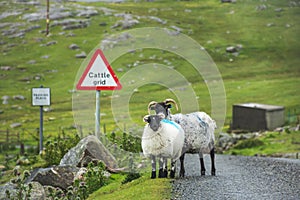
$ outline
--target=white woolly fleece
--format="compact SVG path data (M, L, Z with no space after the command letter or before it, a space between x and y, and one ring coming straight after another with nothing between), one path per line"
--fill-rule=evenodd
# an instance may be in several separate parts
M145 125L143 134L142 139L142 146L143 152L146 157L150 157L150 155L157 156L161 156L166 158L170 158L176 160L181 156L184 142L184 132L180 125L177 124L173 122L171 122L167 120L163 120L160 122L161 126L157 131L153 131L148 124Z

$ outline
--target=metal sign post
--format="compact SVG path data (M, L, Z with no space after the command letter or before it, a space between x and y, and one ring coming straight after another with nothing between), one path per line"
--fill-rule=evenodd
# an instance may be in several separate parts
M93 55L88 65L83 73L76 86L76 89L81 90L95 90L96 92L96 100L95 123L95 134L99 139L100 137L100 94L101 90L110 90L121 89L122 87L118 79L107 60L106 59L103 53L100 49L97 49Z
M39 143L39 152L41 155L43 148L43 106L40 106L40 121L39 136L39 140L40 138Z
M40 138L39 145L39 152L41 153L43 149L43 106L50 106L50 96L51 98L50 92L50 88L43 88L43 86L39 87L41 88L32 88L32 105L35 106L40 106L40 119L39 138Z
M96 104L95 119L95 135L98 137L96 138L100 138L100 92L101 92L100 90L96 90Z

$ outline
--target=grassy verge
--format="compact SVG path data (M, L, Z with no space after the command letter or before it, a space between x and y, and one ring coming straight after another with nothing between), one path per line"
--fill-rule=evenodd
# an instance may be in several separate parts
M226 154L241 155L252 156L256 155L267 156L281 156L285 154L294 153L300 153L300 131L284 131L282 132L267 132L263 133L260 137L253 139L243 140L236 144L233 148L226 152Z
M143 174L140 178L126 184L122 184L124 177L119 175L113 174L112 176L113 182L101 188L97 191L90 195L88 199L91 200L98 200L102 199L109 200L121 199L128 200L157 200L170 199L170 191L171 187L170 182L171 179L150 179L150 174Z

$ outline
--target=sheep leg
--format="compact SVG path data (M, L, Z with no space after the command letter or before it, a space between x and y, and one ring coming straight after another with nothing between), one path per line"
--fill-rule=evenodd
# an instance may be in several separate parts
M201 176L205 175L205 171L206 171L204 163L203 154L202 152L199 152L200 162L201 172Z
M210 150L211 164L211 175L214 176L216 175L215 162L215 155L214 148L212 148L211 152Z
M158 177L160 178L164 178L164 158L162 157L160 157L159 162L159 173Z
M185 175L184 160L185 153L183 153L180 158L180 177L184 177Z
M166 179L168 177L168 173L167 164L167 158L164 158L163 165L163 175Z
M156 177L156 157L155 156L151 156L152 171L151 178L151 179L155 179Z
M171 167L170 178L175 178L176 168L176 160L175 162L172 158L171 160Z

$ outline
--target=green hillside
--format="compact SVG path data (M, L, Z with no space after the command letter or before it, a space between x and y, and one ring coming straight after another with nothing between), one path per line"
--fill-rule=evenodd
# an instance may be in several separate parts
M10 70L1 70L1 77L0 96L10 95L9 103L1 106L1 129L9 128L12 123L20 122L23 128L33 129L38 127L39 109L31 105L31 88L43 85L51 88L51 112L45 114L45 134L55 131L60 127L69 127L74 124L72 112L72 98L76 74L84 59L75 58L75 55L83 51L89 54L104 37L124 31L122 27L112 28L121 17L116 14L131 14L134 19L138 19L138 23L134 25L129 29L147 27L180 28L182 33L193 39L205 48L216 64L224 81L227 107L226 118L226 126L230 123L232 103L255 102L269 104L283 105L288 110L296 110L299 114L299 75L300 71L299 64L299 6L297 2L278 1L266 2L251 0L239 1L235 3L222 3L216 0L212 1L169 1L110 3L77 3L65 2L60 5L67 10L77 9L75 5L92 6L99 14L88 18L90 24L85 28L64 31L62 26L53 26L54 20L50 20L50 35L46 37L44 32L46 24L44 19L31 22L24 19L25 13L33 13L40 9L45 9L44 0L39 7L9 2L1 1L1 12L6 13L10 10L15 10L16 14L1 18L1 54L0 67L11 66ZM119 78L130 69L129 65L137 61L141 63L153 62L162 63L163 59L172 60L172 65L185 76L187 80L191 82L199 101L200 109L210 113L210 99L208 91L201 77L195 77L188 67L186 62L174 55L159 51L154 54L163 58L151 60L147 59L147 55L154 55L150 50L143 50L144 57L139 58L140 52L130 53L119 58L111 64L114 69L123 68L124 72L115 72ZM147 113L146 108L148 102L153 99L158 101L169 97L176 98L171 92L167 92L166 88L160 86L148 85L141 88L131 98L129 107L135 121L140 122L141 116ZM101 98L101 111L107 115L101 121L108 125L108 131L115 129L110 109L111 93L103 91ZM39 28L26 32L22 38L6 36L4 32L10 29L18 30L31 27L39 24ZM238 55L226 52L226 47L241 45ZM79 51L69 50L70 44L76 44L80 47ZM16 100L11 98L16 95L23 95L27 100ZM162 23L150 19L146 16L153 16L166 22ZM108 14L104 12L103 8L112 9L114 13ZM53 9L58 8L60 4L50 3ZM16 25L4 25L12 22Z
M50 34L45 36L46 22L45 14L47 1L8 1L0 0L0 95L1 99L0 110L0 140L5 137L6 129L13 133L19 132L26 145L36 145L35 135L39 126L39 107L32 106L31 97L31 88L42 86L51 88L51 106L44 107L44 138L53 137L63 130L74 129L74 125L84 127L83 133L87 134L94 131L94 111L95 91L76 91L76 85L83 71L96 48L111 36L119 36L124 33L149 27L156 28L166 28L180 34L201 46L200 50L208 53L220 74L225 88L226 100L225 124L218 129L228 130L231 121L232 105L238 103L252 102L285 106L286 125L294 125L299 122L300 110L300 56L300 1L266 0L238 0L234 3L223 3L219 0L201 0L179 1L161 0L149 1L130 1L115 3L93 2L54 2L50 0ZM140 132L133 132L143 126L142 117L147 114L147 104L153 100L160 101L170 97L179 101L180 111L184 108L184 101L178 97L176 92L193 90L194 99L184 99L199 104L199 109L212 114L212 95L209 90L209 85L218 74L208 74L212 78L208 80L197 72L188 58L164 49L146 48L136 49L117 56L110 64L120 80L137 70L136 77L147 83L137 88L131 88L137 82L122 82L123 90L129 92L129 101L114 107L112 102L120 97L111 91L101 91L101 131L105 127L107 133L126 129L139 136ZM151 190L170 190L169 180L150 180L144 176L138 180L122 187L120 177L116 176L116 184L110 184L93 195L107 195L107 199L120 197L132 199L135 192L145 193L145 200L151 195ZM278 147L276 138L284 137L278 133L272 133L264 138L264 152L271 153L267 146L289 152ZM131 121L141 127L131 127L113 114L114 108L118 112L128 106ZM156 69L166 65L166 70L176 74L184 82L179 82ZM299 140L299 132L285 133L289 138L296 147ZM153 76L170 81L172 88L154 81L150 82ZM193 50L176 47L184 44L175 41L169 45L184 53ZM169 193L162 192L160 198L153 195L153 199L167 198ZM253 153L251 148L244 151L233 151L242 154ZM86 59L75 57L82 52L86 52ZM4 161L4 155L0 154L0 160ZM109 54L110 50L106 50L106 55L115 56ZM154 41L159 41L160 35L156 37ZM107 45L115 45L113 41ZM235 48L231 53L229 48ZM259 146L255 150L262 150ZM123 193L129 188L128 193Z

